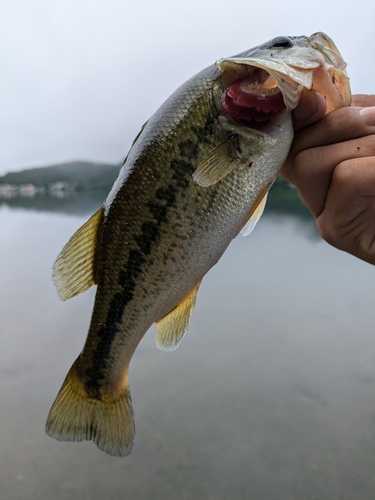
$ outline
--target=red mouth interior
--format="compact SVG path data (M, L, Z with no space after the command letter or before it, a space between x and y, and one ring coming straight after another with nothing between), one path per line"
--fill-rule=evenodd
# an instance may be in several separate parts
M269 74L259 68L252 72L250 76L232 83L224 92L222 98L222 105L224 109L234 120L238 121L247 126L253 126L256 124L261 124L269 120L285 107L281 91L277 87L267 88L266 82L269 78Z

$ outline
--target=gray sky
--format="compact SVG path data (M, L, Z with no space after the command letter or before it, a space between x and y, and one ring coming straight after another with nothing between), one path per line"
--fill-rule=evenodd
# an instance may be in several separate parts
M371 0L314 0L309 2L285 0L69 0L0 0L0 175L10 171L78 159L118 163L125 157L131 142L141 126L178 85L219 58L232 55L257 45L279 35L309 35L316 31L324 31L335 41L347 63L353 93L375 93L375 2Z

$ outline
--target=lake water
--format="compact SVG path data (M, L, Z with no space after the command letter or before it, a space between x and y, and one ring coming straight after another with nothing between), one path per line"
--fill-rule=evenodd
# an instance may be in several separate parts
M70 366L83 346L93 305L94 289L64 304L59 300L51 279L52 262L72 233L89 217L81 209L79 214L0 206L0 498L6 500L95 500L99 499L208 500L246 499L267 500L362 500L375 498L375 273L374 268L332 248L320 240L311 220L285 215L265 214L250 238L237 238L216 267L204 278L187 335L176 352L167 353L156 350L153 329L146 334L132 361L130 375L137 435L133 453L127 458L109 457L92 443L60 443L45 435L44 426L48 411Z

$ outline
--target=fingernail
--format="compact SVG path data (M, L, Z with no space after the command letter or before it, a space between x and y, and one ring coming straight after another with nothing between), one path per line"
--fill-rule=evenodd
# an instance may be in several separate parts
M370 126L375 126L375 107L365 107L360 110L359 113L365 123Z

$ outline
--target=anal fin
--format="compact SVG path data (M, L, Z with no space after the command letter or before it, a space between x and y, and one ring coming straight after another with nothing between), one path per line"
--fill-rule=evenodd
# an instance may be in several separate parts
M198 290L201 282L199 282L173 310L156 323L156 343L158 348L165 351L172 351L177 348L187 330L189 321L195 305Z
M96 251L98 232L103 216L103 206L82 226L77 230L59 254L53 267L53 277L55 285L62 300L67 300L79 294L84 292L95 285L94 270L95 255Z

